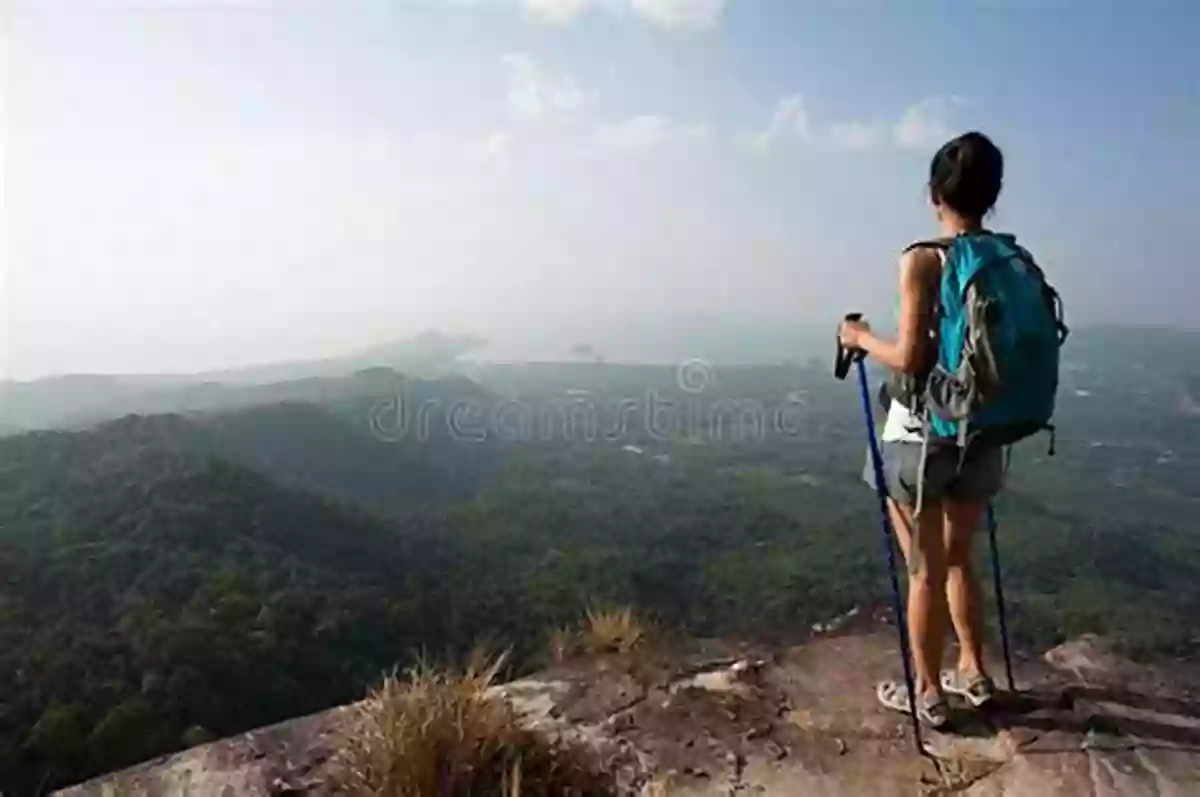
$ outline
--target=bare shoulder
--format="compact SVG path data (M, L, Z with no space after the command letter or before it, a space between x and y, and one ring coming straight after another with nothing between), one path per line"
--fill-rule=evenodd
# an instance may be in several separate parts
M906 251L901 256L899 262L901 281L918 283L924 285L937 282L941 275L942 261L937 250L931 247L917 247Z

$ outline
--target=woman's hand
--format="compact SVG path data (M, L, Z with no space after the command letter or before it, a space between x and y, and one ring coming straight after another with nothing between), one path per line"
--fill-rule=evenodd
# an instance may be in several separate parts
M838 335L841 344L847 348L858 349L862 349L861 339L870 332L870 325L865 321L843 321L839 329Z

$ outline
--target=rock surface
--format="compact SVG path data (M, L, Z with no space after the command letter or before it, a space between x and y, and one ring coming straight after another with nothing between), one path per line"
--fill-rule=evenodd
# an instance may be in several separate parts
M586 740L618 774L624 793L689 797L720 795L889 797L962 794L971 797L1182 797L1200 792L1200 668L1180 663L1138 664L1119 657L1101 638L1085 637L1060 646L1041 658L1016 661L1018 693L1003 695L996 708L984 714L960 710L952 733L926 734L929 757L916 753L907 716L884 711L875 701L873 687L879 679L899 676L894 628L856 628L821 637L779 654L715 644L677 659L671 672L619 657L575 663L496 688L533 728ZM332 736L345 709L336 709L203 746L62 791L64 797L179 795L222 797L322 793L322 768L332 752ZM1003 686L1003 666L993 666Z

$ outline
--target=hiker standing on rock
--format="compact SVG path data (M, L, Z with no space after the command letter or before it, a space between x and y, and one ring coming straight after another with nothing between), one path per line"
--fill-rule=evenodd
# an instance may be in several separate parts
M898 340L885 340L862 321L845 321L838 332L841 345L867 353L896 374L882 397L888 414L881 435L881 450L891 524L909 568L907 623L912 641L917 713L923 721L940 728L950 719L945 693L959 694L977 708L992 700L995 689L981 655L984 624L982 591L972 564L972 541L990 502L1001 490L1005 468L1004 446L1047 428L1057 386L1058 348L1065 334L1057 298L1030 256L1010 235L993 234L982 225L1001 192L1003 155L985 135L971 131L946 143L932 158L928 188L942 238L909 246L900 259ZM906 684L885 682L878 687L878 698L887 707L907 713L911 705ZM961 648L956 666L941 671L945 637L951 625ZM865 479L874 486L874 470L869 459Z

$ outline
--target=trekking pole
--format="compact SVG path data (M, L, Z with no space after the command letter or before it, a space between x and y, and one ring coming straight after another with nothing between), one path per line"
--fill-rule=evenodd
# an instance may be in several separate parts
M1013 677L1008 633L997 538L997 523L993 505L989 502L986 512L986 522L988 528L997 611L1008 686L1010 692L1015 692L1015 683Z
M919 753L926 754L922 738L916 706L915 686L910 657L910 646L903 602L901 596L887 502L888 496L883 471L882 459L876 437L875 425L864 362L865 351L848 349L842 345L839 336L835 370L835 378L844 380L852 363L857 364L858 375L861 397L866 420L867 432L881 517L882 540L892 588L892 603L896 619L901 655L908 694L914 741ZM858 321L862 314L852 313L845 316L846 321Z

